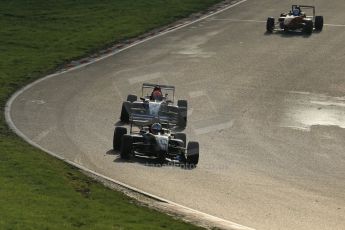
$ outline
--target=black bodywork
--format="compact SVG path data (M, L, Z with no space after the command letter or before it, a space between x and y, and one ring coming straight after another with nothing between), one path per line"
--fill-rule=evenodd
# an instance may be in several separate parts
M186 135L183 133L174 133L169 127L175 124L163 123L160 122L159 118L147 115L132 113L130 121L131 119L129 134L125 127L116 127L114 132L113 145L114 150L120 150L120 156L124 159L129 159L136 156L148 157L156 159L161 164L167 161L177 162L179 163L197 165L199 158L199 143L193 141L186 143ZM155 134L150 132L150 125L158 121L165 127L159 133Z

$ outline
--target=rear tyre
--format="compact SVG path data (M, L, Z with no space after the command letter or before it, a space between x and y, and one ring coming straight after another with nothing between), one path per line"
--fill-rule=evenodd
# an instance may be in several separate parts
M186 127L187 123L187 117L188 105L187 100L178 100L177 105L179 109L180 118L179 121L179 126L182 127Z
M184 142L183 146L185 149L186 145L186 134L184 133L176 133L174 136L175 139L178 139L183 141Z
M316 16L315 19L315 30L320 31L322 31L324 22L323 16Z
M187 108L181 107L183 108L178 108L179 113L178 118L178 126L182 128L185 128L187 125Z
M307 21L305 21L304 32L308 35L312 34L313 30L313 21L309 20Z
M129 102L133 102L137 101L137 96L135 95L128 95L127 98L128 103Z
M120 120L123 122L128 123L129 121L130 114L131 108L131 103L127 101L125 102L123 102L121 111Z
M113 142L113 150L120 150L121 143L122 137L123 135L127 134L127 129L123 127L116 127L114 131Z
M177 104L179 108L180 107L183 107L187 109L188 105L187 101L185 100L178 100Z
M275 19L273 17L269 17L267 20L266 27L267 32L272 33L274 29L275 25L274 27L275 23Z
M132 154L132 147L133 141L132 136L126 134L122 136L121 145L120 154L120 158L129 160Z
M197 142L189 142L187 148L187 156L186 163L192 166L196 166L198 164L199 158L199 143Z

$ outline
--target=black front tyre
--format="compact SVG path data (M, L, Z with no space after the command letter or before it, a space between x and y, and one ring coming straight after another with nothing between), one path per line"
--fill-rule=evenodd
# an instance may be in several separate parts
M315 30L320 31L322 31L324 23L324 21L323 16L316 16L315 19Z
M133 141L132 136L126 134L122 136L120 152L120 157L123 159L130 159L130 158L132 154L132 147Z
M113 142L113 149L116 150L120 150L121 143L122 137L123 135L127 134L127 129L123 127L116 127L114 131Z
M120 120L123 122L128 123L129 121L131 109L131 103L126 101L127 102L123 102L121 111Z
M273 17L269 17L267 20L266 27L267 32L272 33L274 29L275 25L275 19Z
M190 165L195 166L198 164L199 158L199 143L197 142L189 142L187 146L187 156L186 163Z

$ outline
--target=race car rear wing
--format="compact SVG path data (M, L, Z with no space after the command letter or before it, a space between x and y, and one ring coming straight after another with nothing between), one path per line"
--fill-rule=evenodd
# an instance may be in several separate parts
M142 97L144 97L144 89L150 88L153 89L158 86L162 89L165 90L172 91L173 93L173 102L174 102L175 86L165 85L156 84L148 83L143 83L142 86Z
M167 112L167 113L157 116L149 114L132 113L130 117L130 131L132 134L132 129L133 125L135 125L141 127L150 125L157 122L169 128L177 125L178 119L178 114L175 114L171 112ZM173 115L175 116L170 116Z
M171 90L175 90L175 87L174 86L164 85L157 84L147 83L143 83L142 88L156 88L154 87L158 86L162 89Z
M315 6L307 5L292 5L292 10L291 11L292 13L294 9L300 7L300 8L311 9L313 10L313 17L315 17Z

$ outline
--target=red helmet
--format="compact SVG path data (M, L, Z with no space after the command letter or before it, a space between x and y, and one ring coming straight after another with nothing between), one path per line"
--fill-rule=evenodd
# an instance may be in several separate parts
M160 89L156 90L155 89L152 93L152 99L155 100L162 100L163 96L163 95Z

